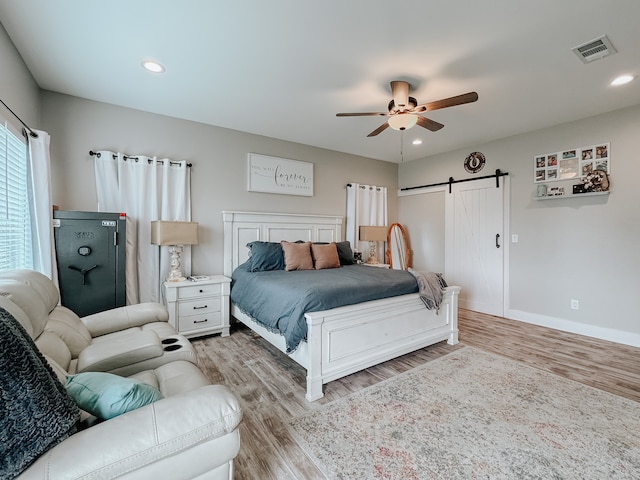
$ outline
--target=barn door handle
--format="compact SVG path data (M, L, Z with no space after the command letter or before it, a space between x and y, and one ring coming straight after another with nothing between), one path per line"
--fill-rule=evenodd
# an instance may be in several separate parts
M500 234L496 234L495 242L496 248L500 248L499 240L500 238Z

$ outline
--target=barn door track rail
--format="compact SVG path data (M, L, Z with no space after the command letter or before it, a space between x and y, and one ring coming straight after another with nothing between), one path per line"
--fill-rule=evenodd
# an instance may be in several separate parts
M495 174L478 177L463 179L456 180L452 177L446 182L435 183L431 184L412 187L406 187L399 190L405 191L430 187L448 185L450 194L452 191L451 184L473 181L495 177L496 181L496 188L500 188L500 177L509 175L508 172L501 172L500 169L496 169Z

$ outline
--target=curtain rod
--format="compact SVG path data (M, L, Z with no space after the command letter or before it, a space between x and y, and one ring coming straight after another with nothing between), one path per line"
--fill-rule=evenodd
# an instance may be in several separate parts
M374 189L380 190L381 188L382 187L372 186L359 185L359 188L364 189L368 187L371 189L376 188ZM345 187L349 188L353 186L351 183L349 183L345 185L347 186Z
M451 193L451 185L455 183L459 183L478 180L490 178L496 178L496 188L500 188L499 181L500 177L509 175L508 172L501 172L500 169L496 169L495 174L478 177L456 180L451 176L448 181L426 185L417 186L413 187L408 187L402 188L399 190L404 191L416 189L425 188L436 186L449 185L449 193Z
M30 135L35 138L38 138L38 134L36 133L25 123L22 120L17 114L13 112L9 106L2 100L0 98L0 103L2 103L11 114L28 130Z
M129 156L125 154L123 157L125 161L129 159L131 159L136 161L140 160L137 158L139 157ZM95 152L91 149L88 153L92 156L96 155L99 159L101 157L101 153L99 152ZM170 161L169 164L172 165L178 165L181 163L179 162L174 162ZM192 163L187 163L187 167L192 167ZM165 163L161 160L156 161L160 164L161 164ZM113 157L114 161L117 157L114 153ZM150 163L153 161L149 158L148 163Z

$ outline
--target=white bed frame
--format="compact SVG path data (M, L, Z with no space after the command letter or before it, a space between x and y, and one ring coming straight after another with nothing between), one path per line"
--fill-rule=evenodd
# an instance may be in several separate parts
M315 401L323 396L323 384L435 343L446 340L451 345L458 343L458 295L461 287L451 286L446 289L439 313L425 308L417 293L368 302L317 312L309 312L305 314L308 326L307 339L289 356L307 370L307 383L306 400ZM325 242L342 241L342 216L332 216L224 211L224 274L230 277L234 269L248 259L247 243L258 240L271 242L304 240ZM232 304L231 311L233 316L282 351L286 352L285 338L264 328Z

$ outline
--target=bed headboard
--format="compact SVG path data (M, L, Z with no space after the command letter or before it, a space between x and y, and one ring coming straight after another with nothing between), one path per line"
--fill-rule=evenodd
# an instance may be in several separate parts
M224 237L224 275L230 277L234 269L247 260L249 251L245 244L254 241L279 242L283 240L290 241L299 240L317 242L338 242L342 240L342 226L344 217L336 216L254 212L223 211Z

